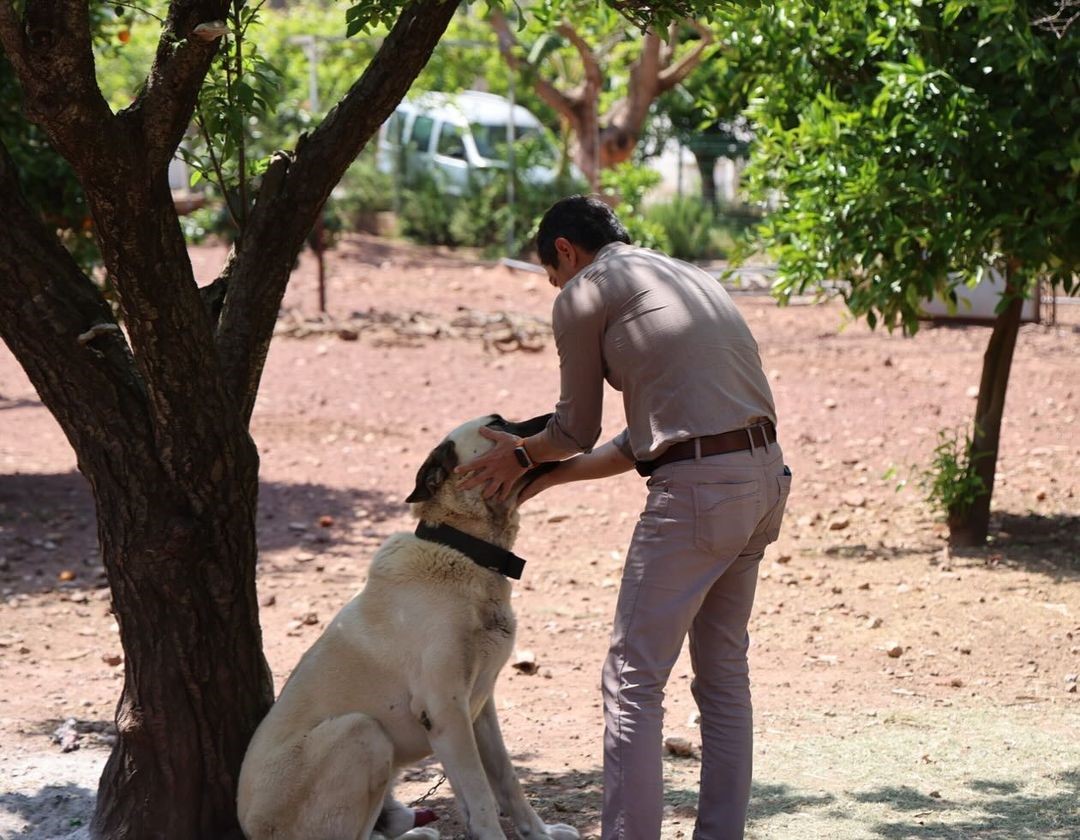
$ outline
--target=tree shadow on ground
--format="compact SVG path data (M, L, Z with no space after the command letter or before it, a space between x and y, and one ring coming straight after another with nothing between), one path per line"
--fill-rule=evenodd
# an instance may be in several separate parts
M783 836L770 834L770 821L776 817L788 817L801 812L817 812L817 818L825 820L817 837L830 837L827 825L832 821L836 836L850 836L846 831L854 821L885 840L954 840L958 837L1002 840L1065 840L1080 821L1080 767L1058 776L1058 790L1045 794L1026 793L1023 782L986 778L969 781L966 795L949 798L903 786L884 786L868 791L845 793L801 789L787 784L754 784L748 814L748 828L760 837ZM511 756L528 797L544 821L563 821L575 826L586 837L598 835L602 802L602 770L555 772L536 771L521 765L536 756L518 754ZM665 818L668 825L678 820L687 837L692 833L698 793L696 787L668 785L664 802L675 809ZM446 781L422 803L440 814L439 827L447 837L465 831ZM433 757L417 766L412 790L428 791L441 777L441 767ZM873 808L873 815L857 813L860 804ZM403 801L418 804L403 795ZM881 816L883 807L890 813Z
M1020 566L1046 574L1065 573L1071 577L1080 575L1080 515L1062 514L1045 516L1032 512L1021 514L1003 512L992 515L991 523L994 542L983 551L989 559L1012 566Z
M990 537L986 546L950 549L954 560L987 568L1020 569L1054 578L1058 582L1080 580L1080 516L1068 514L1045 516L1036 513L1018 514L1006 512L997 512L992 515L990 525Z
M79 472L48 474L0 474L0 590L6 595L59 593L84 594L107 586L100 559L95 509L88 483ZM317 553L339 546L368 546L380 542L407 514L407 506L379 492L322 485L266 482L261 484L257 528L260 552L268 553L304 549Z
M0 792L0 811L15 815L27 823L28 829L35 831L36 836L47 836L40 831L48 831L50 837L64 837L86 823L93 811L97 792L75 784L49 784L32 794L17 792Z
M517 753L511 757L527 797L541 818L547 822L566 822L579 830L584 838L595 837L599 834L602 803L602 771L599 767L587 771L543 772L523 766L524 762L537 758L535 754ZM837 800L833 794L804 791L782 784L754 784L747 823L752 826L779 814L791 814L799 811L831 805ZM414 807L421 804L436 811L441 816L437 826L444 836L456 836L465 830L447 782L443 781L431 795L418 798L401 795L401 800ZM675 809L664 818L669 822L678 820L685 828L685 836L689 837L694 825L698 795L697 788L669 784L665 790L665 805ZM438 783L442 774L441 764L432 756L418 764L404 776L416 788L425 793ZM514 836L507 821L503 822L509 836ZM686 760L667 758L665 762Z
M40 400L34 399L18 398L14 399L6 397L0 393L0 411L23 408L40 408L42 404Z
M324 548L333 544L365 544L374 539L382 540L392 524L408 514L408 506L381 492L354 488L336 488L318 484L302 483L298 484L265 482L260 485L259 511L257 525L260 552L271 552L301 547Z
M983 779L967 783L972 795L956 799L936 798L907 787L885 787L855 796L856 801L890 805L898 813L895 818L875 824L872 829L877 836L894 840L921 838L928 840L954 840L958 837L1000 840L1028 840L1075 837L1072 833L1080 823L1080 768L1061 775L1064 788L1045 795L1028 794L1015 782Z
M751 800L748 813L748 822L752 824L763 821L780 814L790 814L796 811L827 806L833 804L837 798L831 793L809 793L785 784L755 784L752 789Z

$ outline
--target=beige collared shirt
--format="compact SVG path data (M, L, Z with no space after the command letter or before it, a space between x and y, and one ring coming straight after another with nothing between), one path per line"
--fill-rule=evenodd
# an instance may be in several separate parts
M553 305L553 329L560 358L561 394L555 413L544 434L565 456L590 451L601 432L603 381L622 393L628 427L615 438L620 449L633 460L650 460L674 442L741 428L764 419L776 421L774 403L754 339L746 323L720 282L699 268L657 252L621 243L611 243L598 250L595 259L563 287Z

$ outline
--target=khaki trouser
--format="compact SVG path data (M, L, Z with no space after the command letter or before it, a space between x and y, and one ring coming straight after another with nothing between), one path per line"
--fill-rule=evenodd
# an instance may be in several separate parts
M662 764L662 700L669 675L688 632L694 679L691 690L701 712L702 763L695 840L736 840L743 837L752 776L752 713L747 660L747 625L753 603L759 564L766 546L777 539L791 482L778 444L763 448L671 463L657 469L648 482L649 496L628 550L602 683L605 715L603 840L659 840L663 805Z

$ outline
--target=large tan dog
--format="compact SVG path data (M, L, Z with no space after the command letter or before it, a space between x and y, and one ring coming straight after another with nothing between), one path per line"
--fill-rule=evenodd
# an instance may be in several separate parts
M420 469L410 497L424 537L408 533L392 534L373 558L365 588L345 606L300 661L248 747L239 780L238 816L249 840L366 840L373 835L428 840L440 837L432 826L417 827L414 812L392 798L391 787L397 768L434 754L447 774L472 839L505 840L498 814L508 815L520 837L577 840L579 833L569 825L545 825L525 798L502 739L492 694L497 675L512 651L515 627L509 579L489 566L503 565L510 574L521 560L509 552L519 528L515 502L485 502L480 487L461 492L454 468L493 445L478 432L484 425L527 437L544 426L546 416L515 425L493 414L462 425L436 447Z

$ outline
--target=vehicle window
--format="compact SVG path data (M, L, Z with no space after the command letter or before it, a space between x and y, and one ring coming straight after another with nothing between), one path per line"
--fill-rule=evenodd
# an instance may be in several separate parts
M508 138L508 126L504 124L475 124L471 126L473 137L480 155L485 158L503 160L507 158L506 149ZM536 137L540 134L534 127L515 127L515 142Z
M414 147L420 151L428 151L434 122L433 118L424 116L418 116L414 121L411 134L409 141L409 145Z
M453 125L445 124L440 129L437 146L438 154L460 159L465 159L466 155L462 128Z

